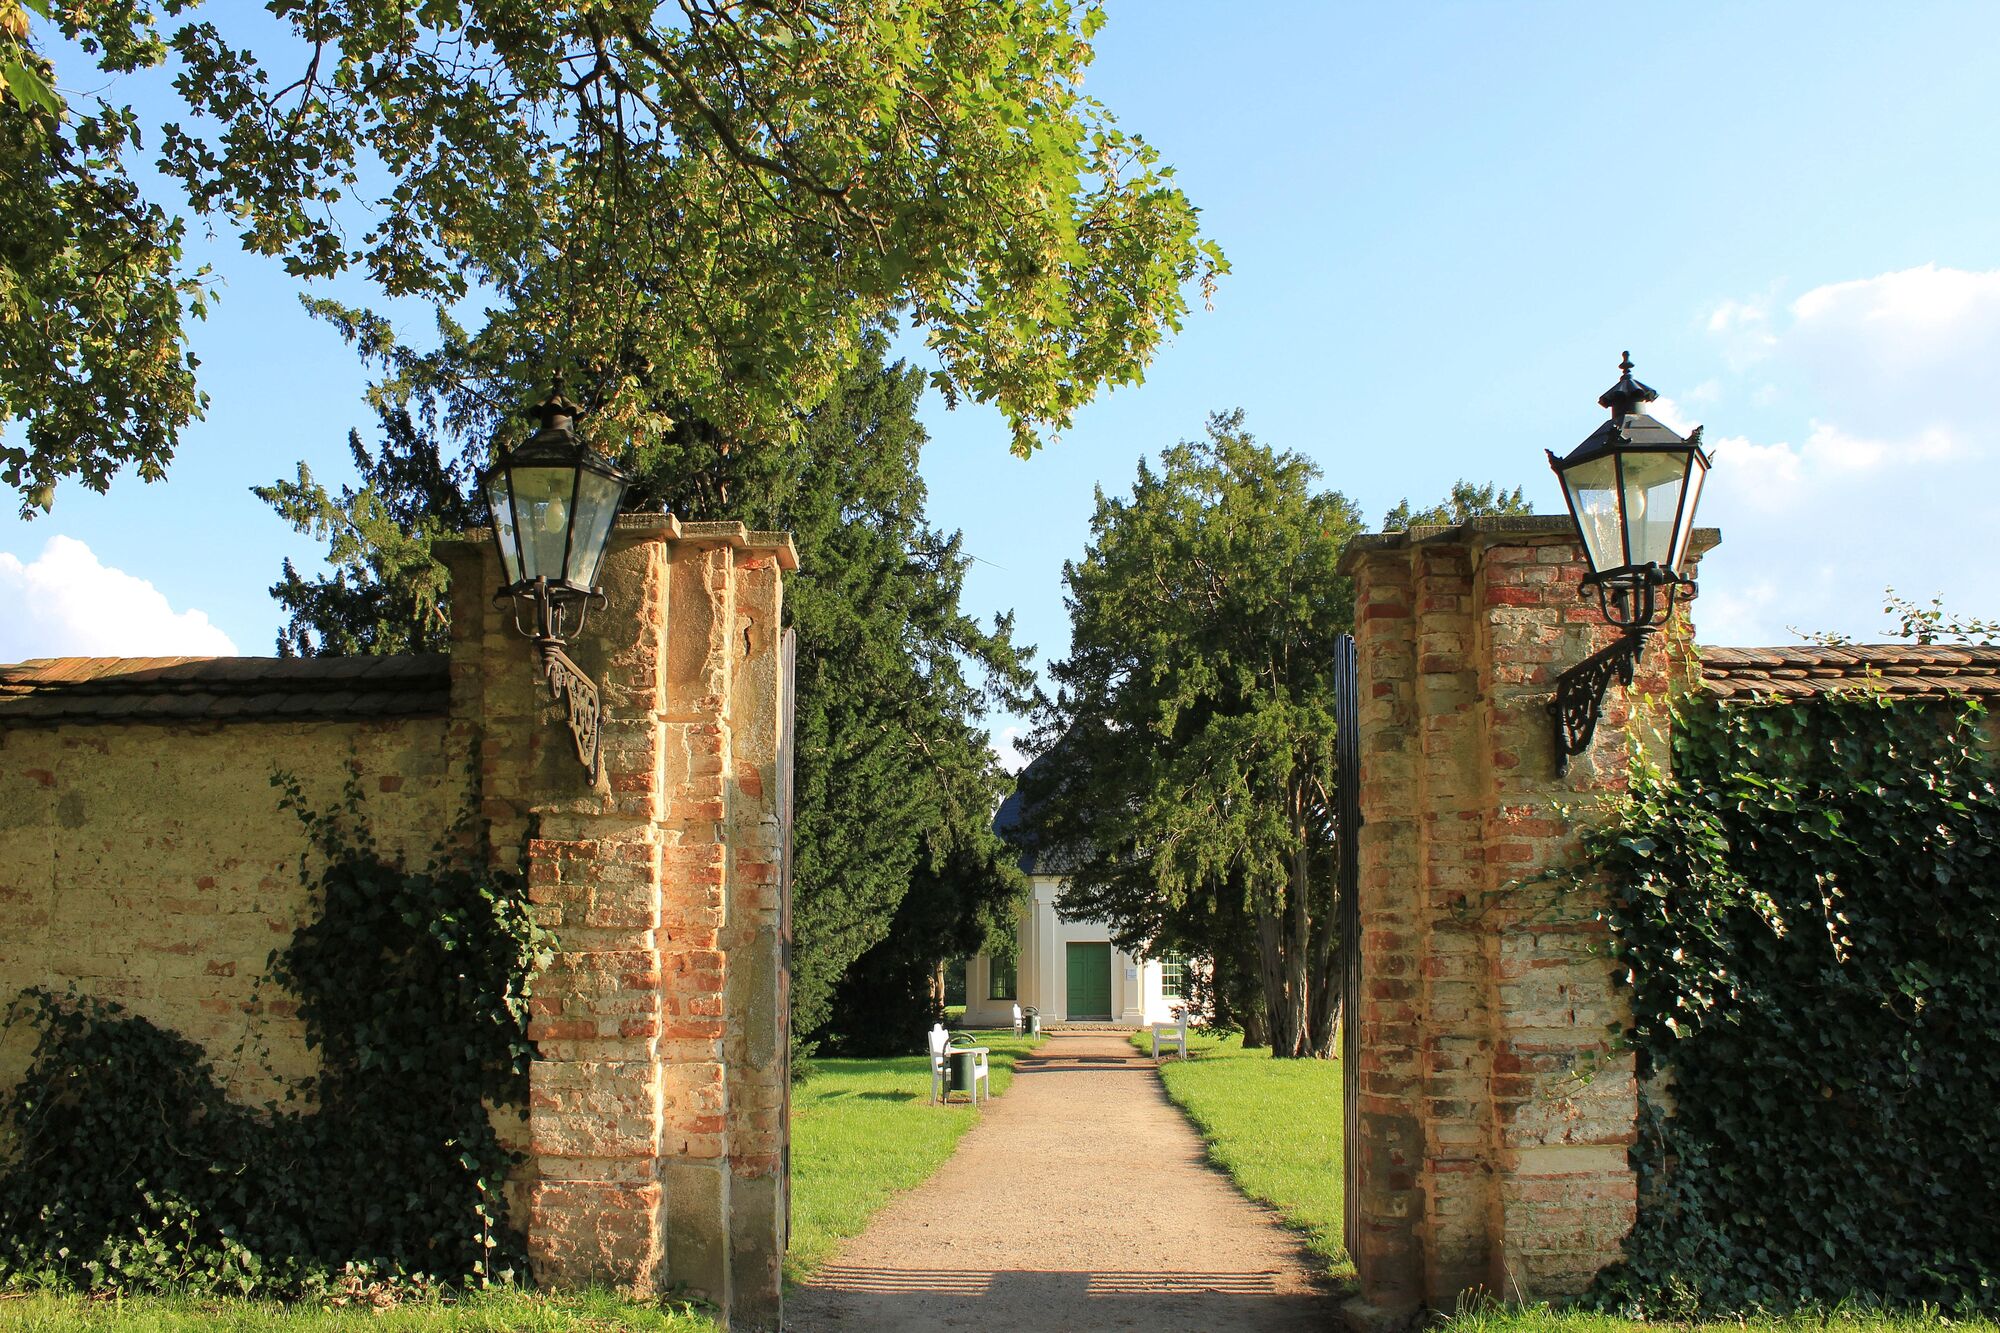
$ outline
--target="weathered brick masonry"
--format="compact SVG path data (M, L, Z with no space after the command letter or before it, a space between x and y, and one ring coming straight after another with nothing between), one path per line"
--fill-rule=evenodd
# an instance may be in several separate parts
M1623 787L1632 743L1648 743L1634 698L1663 695L1689 661L1684 610L1654 638L1631 694L1613 686L1593 749L1557 778L1547 705L1558 674L1611 640L1593 601L1580 600L1581 554L1567 519L1502 518L1360 540L1346 559L1356 583L1363 826L1359 843L1363 962L1359 1083L1359 1267L1363 1300L1371 1312L1454 1307L1476 1289L1512 1300L1572 1295L1616 1255L1634 1214L1635 1185L1626 1157L1635 1122L1636 1090L1629 1057L1611 1050L1611 1030L1623 1014L1589 904L1526 881L1562 856L1594 793ZM1696 532L1695 552L1714 546L1713 531Z
M470 804L489 824L496 858L525 870L538 919L556 934L558 954L535 984L530 1105L498 1110L505 1132L529 1154L514 1189L538 1279L556 1285L606 1281L643 1291L676 1286L713 1301L739 1329L777 1325L784 1214L777 746L782 573L797 566L788 537L658 516L621 519L600 574L608 599L569 651L599 682L606 711L601 779L591 787L538 677L533 649L489 598L501 575L489 542L445 542L438 553L454 572L451 655L342 661L72 659L0 669L0 992L73 983L201 1042L240 1098L262 1100L273 1088L262 1066L234 1055L248 1033L283 1078L312 1068L289 1005L252 989L272 948L296 930L308 906L298 874L302 832L269 784L276 768L298 774L312 799L331 805L350 770L360 776L379 843L421 862ZM0 1049L0 1078L18 1077L24 1051Z

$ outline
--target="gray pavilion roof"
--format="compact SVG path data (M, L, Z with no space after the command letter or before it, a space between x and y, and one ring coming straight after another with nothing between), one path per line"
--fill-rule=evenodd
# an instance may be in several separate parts
M998 809L993 822L994 831L1020 851L1018 863L1024 874L1061 876L1073 869L1083 858L1076 849L1055 845L1047 845L1038 833L1034 817L1035 808L1030 805L1022 789L1022 783L1033 774L1047 772L1046 766L1061 762L1063 748L1059 745L1033 760L1017 777L1015 787Z

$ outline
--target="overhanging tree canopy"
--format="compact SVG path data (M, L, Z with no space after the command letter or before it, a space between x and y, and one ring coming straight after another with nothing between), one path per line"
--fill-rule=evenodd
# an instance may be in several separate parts
M270 0L290 40L247 39L225 9L181 21L183 0L50 0L51 22L114 73L177 61L176 88L194 119L159 127L159 165L185 188L192 212L236 227L245 245L307 280L358 270L386 296L427 299L467 321L459 336L518 387L568 369L602 440L646 452L672 429L666 402L749 446L783 432L831 387L871 329L904 317L923 327L938 358L937 387L998 406L1025 454L1103 386L1132 382L1187 310L1187 284L1208 285L1225 264L1154 150L1081 90L1102 10L1096 3L828 0L568 0L426 0L412 7L365 0ZM137 118L112 104L61 122L14 93L0 92L0 166L39 192L4 192L0 233L50 238L41 250L10 241L0 331L18 333L37 303L75 306L76 336L51 352L59 366L0 370L0 415L27 421L26 441L0 458L25 507L45 507L52 481L71 474L100 489L125 464L156 476L198 404L181 324L202 295L179 270L177 216L141 200L126 160ZM105 392L124 369L95 345L120 320L119 304L84 290L84 263L150 313L157 378L108 400L71 447L51 442L47 380L65 375ZM460 423L516 405L486 377L453 406ZM110 218L145 221L104 265L89 250Z

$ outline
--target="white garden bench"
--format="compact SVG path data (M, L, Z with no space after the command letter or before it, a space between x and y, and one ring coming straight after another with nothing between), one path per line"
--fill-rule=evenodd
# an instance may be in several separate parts
M1186 1010L1180 1010L1178 1022L1166 1023L1155 1023L1151 1024L1152 1057L1157 1061L1160 1057L1162 1038L1166 1038L1170 1042L1178 1041L1178 1053L1182 1060L1187 1060L1187 1040L1189 1017Z

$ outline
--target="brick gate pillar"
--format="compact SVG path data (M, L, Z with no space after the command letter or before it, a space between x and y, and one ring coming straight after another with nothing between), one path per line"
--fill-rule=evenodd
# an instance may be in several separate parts
M1612 1046L1625 1015L1594 913L1598 903L1532 881L1567 854L1592 794L1624 788L1634 745L1659 743L1654 714L1633 700L1664 695L1688 661L1685 610L1654 636L1631 694L1613 685L1593 747L1558 778L1548 707L1556 676L1614 637L1578 586L1585 567L1568 518L1507 517L1358 539L1343 566L1355 578L1362 824L1359 842L1363 981L1359 1023L1357 1262L1362 1292L1356 1320L1399 1316L1420 1305L1450 1311L1472 1290L1511 1300L1556 1299L1579 1292L1618 1252L1632 1221L1637 1190L1627 1158L1638 1108L1631 1059ZM1720 540L1712 528L1696 530L1691 559Z
M535 1280L556 1287L606 1283L642 1293L677 1288L714 1303L735 1329L778 1326L783 1238L782 1110L787 1064L782 1046L778 794L781 573L797 567L790 539L728 523L681 524L664 515L620 519L599 573L607 599L567 651L598 683L604 708L601 772L594 786L575 756L570 734L539 676L533 646L489 600L502 579L491 541L441 542L437 552L453 572L453 727L456 741L472 755L496 858L524 865L537 920L554 935L554 959L532 984L530 1037L535 1042L515 1219L526 1228Z

